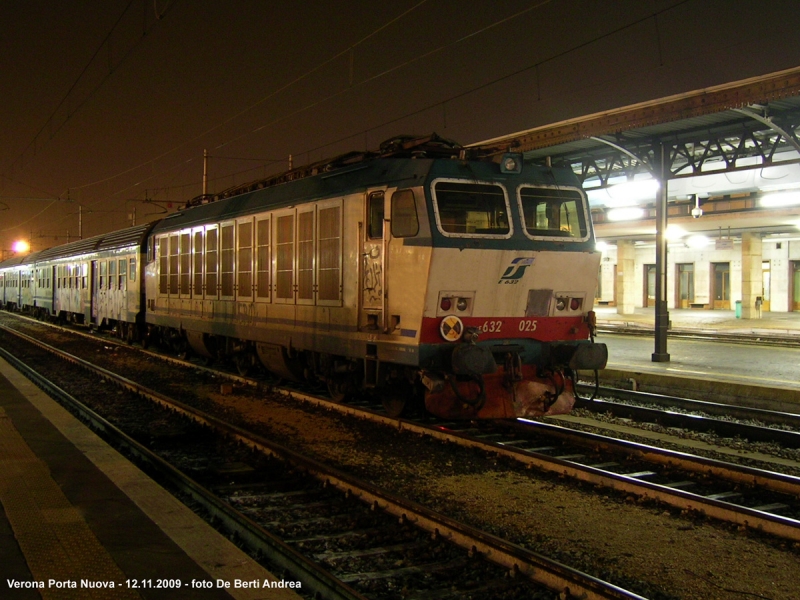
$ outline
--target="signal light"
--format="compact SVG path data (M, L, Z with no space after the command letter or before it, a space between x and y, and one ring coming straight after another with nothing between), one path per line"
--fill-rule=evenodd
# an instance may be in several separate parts
M572 298L570 304L570 309L574 311L574 310L578 310L581 306L582 302L582 299L578 298Z
M446 297L441 299L440 306L441 310L446 311L450 310L452 305L451 299Z

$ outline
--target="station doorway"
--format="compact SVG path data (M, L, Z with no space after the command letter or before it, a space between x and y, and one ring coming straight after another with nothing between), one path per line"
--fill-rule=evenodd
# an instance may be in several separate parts
M652 264L644 264L644 276L645 286L643 303L644 307L654 307L656 304L656 265Z
M791 311L800 311L800 261L791 261L791 278L792 284L791 291L792 289L791 306Z
M713 309L720 310L730 310L730 263L726 262L724 263L712 263L712 287Z
M685 309L690 308L694 301L694 263L676 264L676 279L677 283L676 294L677 292L676 305L678 308Z
M762 261L762 299L761 310L765 312L770 311L771 280L770 261Z

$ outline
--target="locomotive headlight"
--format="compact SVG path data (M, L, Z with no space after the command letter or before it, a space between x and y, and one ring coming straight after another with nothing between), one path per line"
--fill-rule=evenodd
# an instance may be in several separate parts
M501 172L506 173L520 173L522 169L522 155L518 153L505 153L500 162Z
M566 307L567 303L565 298L557 298L556 307L557 311L563 311Z
M462 311L462 312L466 310L468 305L467 300L466 298L459 298L456 305L457 309L457 310Z

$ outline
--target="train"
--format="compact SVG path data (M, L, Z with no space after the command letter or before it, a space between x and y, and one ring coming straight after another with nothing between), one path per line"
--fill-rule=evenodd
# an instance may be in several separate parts
M587 198L572 170L526 162L521 154L481 155L478 150L435 136L401 136L384 142L378 150L353 152L188 201L180 210L153 222L53 247L0 263L0 303L4 309L27 312L36 317L108 329L129 343L160 344L179 354L232 362L242 375L261 367L287 380L310 380L324 385L337 402L356 395L371 395L393 417L420 406L441 419L490 419L567 414L574 406L576 372L605 368L608 355L606 345L596 342L593 305L600 263Z

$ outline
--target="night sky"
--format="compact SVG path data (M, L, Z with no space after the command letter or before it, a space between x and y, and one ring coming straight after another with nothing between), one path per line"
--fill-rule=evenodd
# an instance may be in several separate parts
M798 0L553 0L549 1L463 0L327 1L305 2L177 0L91 0L78 1L28 0L0 3L0 93L0 247L6 256L14 239L26 238L35 251L78 238L78 206L83 212L83 238L128 226L135 208L137 225L159 217L201 192L203 149L209 151L209 191L214 192L287 169L290 153L296 166L349 151L377 148L381 141L399 134L439 134L466 144L565 119L800 66L796 29L800 16Z

